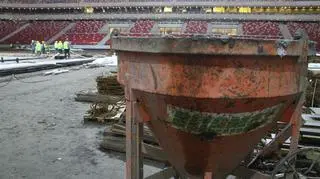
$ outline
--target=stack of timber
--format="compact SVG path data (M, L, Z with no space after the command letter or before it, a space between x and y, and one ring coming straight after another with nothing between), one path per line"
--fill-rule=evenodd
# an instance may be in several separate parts
M318 146L320 147L320 115L318 114L302 114L303 124L303 125L300 130L300 136L301 134L300 142L305 145Z
M110 150L125 153L126 145L126 130L125 123L118 123L112 125L111 128L107 128L104 133L104 138L101 144L101 147L107 150ZM144 157L153 160L161 162L167 162L167 157L159 145L153 134L147 126L144 126L143 136L142 151Z
M110 95L123 96L124 94L124 90L122 86L118 83L117 79L117 75L112 75L108 76L100 76L96 78L98 93L101 94L106 95Z
M119 121L122 117L125 110L125 104L124 91L122 86L118 83L117 79L117 75L112 74L108 76L100 76L96 78L97 86L98 91L84 91L77 93L75 99L76 101L92 103L89 110L87 112L84 117L84 121L87 122L89 121L103 123L115 123Z
M320 107L320 64L318 63L310 63L309 65L307 89L306 90L306 101L305 106L308 107Z

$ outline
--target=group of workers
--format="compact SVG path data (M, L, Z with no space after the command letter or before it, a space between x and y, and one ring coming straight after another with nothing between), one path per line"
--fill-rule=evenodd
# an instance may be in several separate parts
M38 41L32 40L31 45L32 52L39 55L49 53L49 48L45 41L41 41L43 42L41 43ZM70 45L69 41L65 40L67 41L61 42L63 41L55 41L54 46L56 52L61 54L64 53L65 58L70 58Z
M56 51L56 52L61 53L65 52L64 53L65 58L70 58L70 45L69 41L65 40L67 41L61 42L63 41L55 41L54 46L54 47Z
M49 50L47 45L43 40L41 44L39 41L32 40L31 45L32 52L35 54L41 55L42 54L46 54L44 53L49 52Z

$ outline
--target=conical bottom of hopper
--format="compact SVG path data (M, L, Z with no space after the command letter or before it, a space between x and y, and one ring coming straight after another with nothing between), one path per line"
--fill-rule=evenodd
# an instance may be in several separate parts
M251 99L250 104L248 99L233 100L233 105L228 107L230 100L222 99L201 99L182 97L175 97L136 91L137 98L139 102L138 109L139 115L147 123L167 155L169 162L182 174L191 177L201 177L207 172L212 172L213 178L222 178L231 173L254 148L261 139L276 125L276 121L280 119L293 102L297 95L286 96L271 98ZM208 126L215 127L212 122L206 123L208 116L215 120L219 119L222 120L215 124L218 128L214 128L216 132L200 132L201 130L210 131ZM175 121L178 113L181 114L180 123ZM253 121L242 121L247 119ZM224 125L226 130L222 130ZM187 116L185 113L191 113ZM202 129L203 123L205 127ZM190 127L192 123L193 127Z
M166 153L171 164L182 174L195 177L195 176L202 177L205 172L212 172L214 178L222 178L231 173L247 155L247 154L251 152L255 146L266 133L274 127L273 123L265 126L259 130L253 131L245 134L230 136L226 136L216 137L210 141L204 140L198 137L188 133L180 131L167 125L160 121L152 121L147 123L158 139L161 146Z

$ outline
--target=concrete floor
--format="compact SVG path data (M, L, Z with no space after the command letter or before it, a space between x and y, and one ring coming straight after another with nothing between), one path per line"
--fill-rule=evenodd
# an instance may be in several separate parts
M21 178L40 179L83 179L87 178L94 179L120 179L124 178L124 164L123 157L110 152L104 152L99 150L99 146L105 126L101 125L84 125L82 116L89 108L89 104L78 103L74 101L74 93L81 90L91 89L95 88L95 77L109 70L105 68L96 68L94 69L84 69L54 76L35 76L23 79L23 81L14 80L6 86L2 87L5 83L0 83L0 179L17 179ZM145 177L161 169L152 166L144 165Z

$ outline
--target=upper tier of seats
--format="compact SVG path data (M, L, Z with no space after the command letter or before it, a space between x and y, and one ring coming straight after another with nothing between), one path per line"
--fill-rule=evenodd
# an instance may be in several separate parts
M37 22L30 23L30 25L16 34L9 38L10 39L5 40L6 43L13 43L26 44L30 44L31 40L43 41L47 41L48 40L53 36L58 33L69 24L68 23L67 21L35 21Z
M188 21L186 26L185 33L190 33L203 34L207 33L208 27L208 23L205 21Z
M1 28L0 29L0 39L4 38L5 37L19 28L24 24L25 24L25 22L17 21L0 21L0 27L3 27Z

